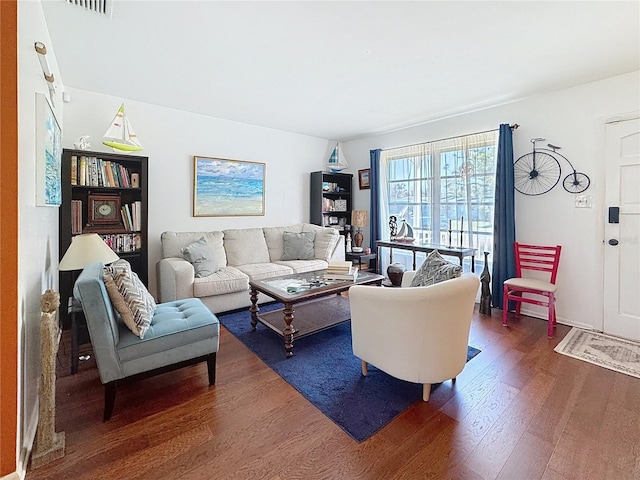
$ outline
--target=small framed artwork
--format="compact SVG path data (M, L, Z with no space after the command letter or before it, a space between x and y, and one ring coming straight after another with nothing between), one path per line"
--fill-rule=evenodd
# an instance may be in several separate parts
M121 202L119 195L88 195L88 223L93 226L98 225L119 225L121 217L121 210L120 206Z
M362 169L358 171L359 187L361 190L366 189L370 189L370 169Z
M266 164L264 163L198 156L194 156L194 183L193 216L261 216L265 214L265 186Z
M61 169L61 156L62 152L61 141L61 129L58 123L53 110L46 96L36 92L36 206L60 206L62 202Z

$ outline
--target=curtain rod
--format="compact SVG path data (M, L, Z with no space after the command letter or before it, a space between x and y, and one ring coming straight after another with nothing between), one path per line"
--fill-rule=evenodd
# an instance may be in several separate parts
M381 149L381 151L386 151L395 149L400 148L405 148L423 144L426 143L432 143L449 140L466 136L481 134L491 132L499 129L490 129L485 131L475 132L470 134L460 135L455 136L441 139L433 140L425 142L420 142L412 144L400 146L401 147L393 147L385 149ZM516 123L508 126L513 131L518 129L520 125Z

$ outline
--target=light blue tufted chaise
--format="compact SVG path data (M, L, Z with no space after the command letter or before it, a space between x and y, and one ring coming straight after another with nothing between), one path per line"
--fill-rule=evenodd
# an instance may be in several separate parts
M205 361L208 366L209 385L215 385L216 363L216 353L219 348L219 321L199 299L191 298L158 304L149 327L142 340L130 331L113 308L102 278L103 263L93 263L84 268L75 285L74 295L82 304L101 381L105 386L104 422L110 418L114 407L117 381L124 379L139 379Z

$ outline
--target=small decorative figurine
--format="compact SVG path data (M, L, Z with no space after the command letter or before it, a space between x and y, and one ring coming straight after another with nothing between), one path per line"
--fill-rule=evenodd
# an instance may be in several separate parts
M389 222L390 234L390 240L393 241L396 239L397 233L397 221L396 216L390 216Z
M491 315L491 297L490 286L491 278L488 266L488 258L489 252L484 252L485 259L484 268L480 276L481 286L481 299L479 307L479 313L486 315Z
M89 135L86 135L78 137L74 143L74 147L79 150L88 150L92 147L91 146L89 142Z
M351 253L352 251L352 241L350 232L349 231L346 235L345 246L346 244L346 253Z

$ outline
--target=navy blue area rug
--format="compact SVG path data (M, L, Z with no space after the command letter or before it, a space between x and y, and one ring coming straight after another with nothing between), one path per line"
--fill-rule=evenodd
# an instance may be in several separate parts
M361 375L361 360L354 356L352 351L350 321L309 336L294 340L293 358L286 358L283 338L259 323L256 332L251 331L249 309L241 311L218 315L221 324L322 412L358 442L364 441L387 424L416 401L422 401L422 385L399 380L370 365L367 377ZM261 313L283 308L281 304L276 303L259 307ZM479 353L478 349L468 346L467 361Z

